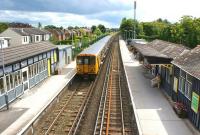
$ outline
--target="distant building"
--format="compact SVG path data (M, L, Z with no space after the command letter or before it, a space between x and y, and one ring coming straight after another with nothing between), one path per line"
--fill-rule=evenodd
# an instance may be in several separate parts
M45 30L34 28L8 28L8 29L1 33L0 36L9 37L11 38L10 42L10 46L17 46L17 45L33 43L44 41L48 41L50 39L51 35L51 33Z

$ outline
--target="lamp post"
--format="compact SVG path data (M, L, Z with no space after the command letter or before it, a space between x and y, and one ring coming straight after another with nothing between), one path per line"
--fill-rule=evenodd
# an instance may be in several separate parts
M134 40L136 37L136 1L134 1Z

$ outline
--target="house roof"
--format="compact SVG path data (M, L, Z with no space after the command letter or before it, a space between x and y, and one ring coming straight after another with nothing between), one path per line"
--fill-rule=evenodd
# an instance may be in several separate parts
M33 43L25 45L14 46L6 48L4 48L1 50L0 51L0 66L2 66L2 51L3 49L4 59L4 63L5 65L14 63L18 61L21 61L27 58L43 53L57 48L57 47L48 41L42 41L44 42Z
M49 34L51 33L45 30L41 30L36 28L8 28L23 36L28 36L33 34L34 35L40 35Z
M177 57L176 59L172 61L172 65L173 64L177 66L188 73L197 78L200 79L200 45L197 46L197 47L187 52L181 56Z

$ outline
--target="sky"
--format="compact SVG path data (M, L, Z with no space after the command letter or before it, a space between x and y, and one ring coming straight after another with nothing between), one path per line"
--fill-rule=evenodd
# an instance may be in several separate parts
M51 24L53 25L66 27L69 26L85 26L89 27L95 25L102 24L109 28L114 27L119 27L121 21L123 17L129 18L133 18L133 14L134 0L0 0L0 21L13 22L20 22L29 23L33 25L37 26L38 22L41 22L43 26ZM171 22L178 22L183 15L190 15L196 17L200 17L200 10L199 6L200 4L200 0L137 0L137 6L136 17L138 21L153 21L159 18L166 19Z

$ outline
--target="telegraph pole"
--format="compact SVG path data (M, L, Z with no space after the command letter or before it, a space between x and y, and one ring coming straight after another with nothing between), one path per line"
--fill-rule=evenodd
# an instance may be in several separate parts
M134 1L134 39L136 39L136 1Z

